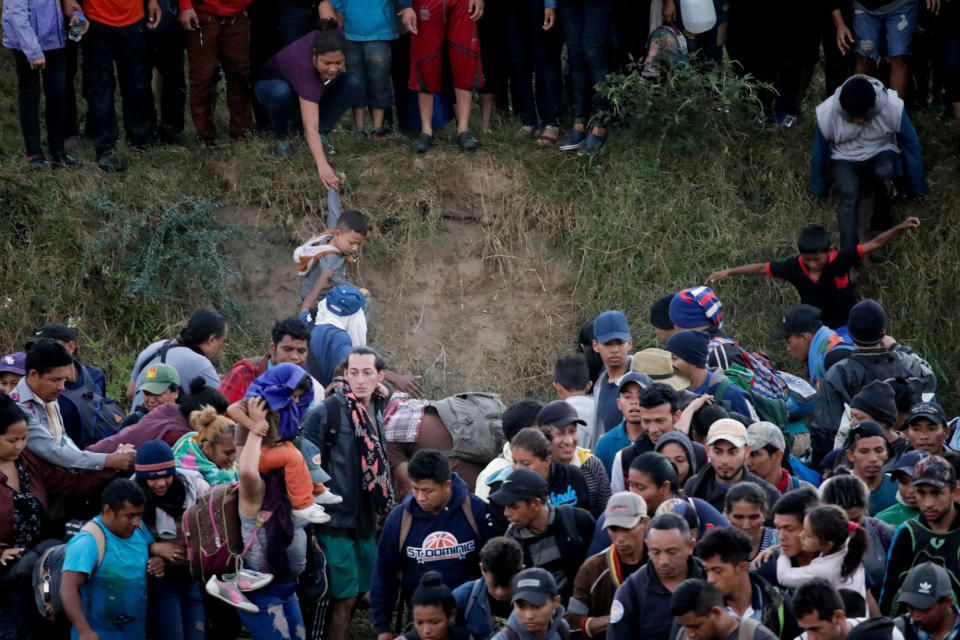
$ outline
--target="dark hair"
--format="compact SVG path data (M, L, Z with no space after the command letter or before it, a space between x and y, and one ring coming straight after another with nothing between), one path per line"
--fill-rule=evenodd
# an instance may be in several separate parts
M411 600L411 610L417 606L440 606L446 615L450 616L456 608L456 601L450 588L444 584L442 575L436 571L428 571L422 576L419 586L414 590Z
M333 51L346 51L346 40L344 34L340 31L338 23L335 19L328 19L326 20L318 20L315 27L319 30L314 37L311 47L312 55L314 57Z
M409 461L407 470L409 477L413 480L431 480L441 485L451 479L451 468L446 456L438 450L430 449L421 449L414 454Z
M685 518L675 513L668 512L657 515L650 521L648 528L648 532L652 530L678 530L684 536L689 537L691 533L689 525Z
M373 355L375 359L374 365L377 372L383 371L386 367L385 359L375 350L369 347L363 346L356 346L351 349L346 358L346 366L349 367L349 361L351 356Z
M827 621L831 620L835 611L844 611L844 602L834 585L824 578L814 578L801 585L795 592L792 603L795 616L798 619L815 612L819 620Z
M480 551L479 555L482 568L493 575L494 581L499 586L510 586L515 575L523 569L523 549L516 540L503 536L498 536L487 541Z
M678 399L677 394L673 388L662 383L655 383L641 390L638 401L641 408L650 409L665 404L669 404L671 413L677 412L678 406Z
M867 509L869 498L869 489L863 481L854 475L848 475L838 474L824 481L819 491L821 501L825 504L835 505L843 509L858 508Z
M714 404L707 404L703 406L692 415L690 427L691 440L701 441L705 441L711 425L718 420L732 417L719 403Z
M179 336L182 343L192 347L197 346L205 342L212 336L219 338L225 334L227 326L227 320L219 311L209 306L205 306L196 309L189 318L186 325L180 332Z
M850 618L859 618L867 616L867 607L865 599L860 593L851 589L839 589L838 592L843 603L843 609L846 616Z
M589 379L589 369L586 360L581 354L568 355L562 356L557 360L554 369L554 381L568 391L577 391L586 389Z
M126 478L117 478L110 482L103 491L100 502L101 510L105 507L109 507L114 512L118 512L127 504L136 507L140 507L144 505L145 501L145 497L139 485L133 480Z
M200 410L204 406L212 406L218 414L224 414L230 404L226 397L216 388L206 384L206 379L201 376L197 376L189 382L188 392L181 395L179 402L180 411L184 417L189 418L192 412Z
M749 562L752 554L753 545L746 533L734 527L710 528L696 546L696 555L703 560L707 560L716 556L724 563L734 565Z
M58 341L48 338L38 338L33 343L26 356L25 363L26 372L35 371L40 375L44 375L56 368L72 365L75 361L65 347Z
M669 482L672 494L676 494L680 491L678 471L674 463L669 459L657 452L646 452L632 459L629 470L636 470L649 476L655 485L659 487L665 482Z
M535 425L537 416L544 405L538 401L529 399L523 399L512 404L507 407L504 412L501 420L504 436L507 441L512 441L515 436L523 429Z
M714 607L724 608L724 599L718 588L702 579L687 579L680 584L671 596L670 605L670 614L676 617L692 612L699 617L708 616Z
M828 252L831 247L831 237L827 230L821 226L817 225L809 225L803 229L798 238L797 243L797 248L800 253L809 253Z
M512 451L519 448L527 450L533 455L541 460L545 460L552 455L552 450L550 442L540 429L533 427L527 427L520 430L513 438L510 442Z
M876 92L872 83L868 78L861 76L854 76L845 82L840 90L839 101L840 105L850 118L863 118L867 116L870 110L876 104Z
M308 373L304 372L304 376L302 377L300 381L294 389L294 391L299 391L303 394L313 389L313 383L312 379Z
M650 305L649 312L649 320L652 326L658 329L669 331L675 329L675 327L669 317L669 309L671 301L676 294L670 293L659 297Z
M728 512L732 511L733 505L738 502L748 502L757 506L763 514L767 514L770 508L767 496L760 486L752 482L742 482L735 485L728 490L725 496L724 503L724 510Z
M342 212L340 217L336 225L336 229L347 232L352 231L364 236L366 236L370 228L369 221L366 215L356 210L347 210Z
M773 507L773 515L792 515L802 522L808 511L819 503L819 499L815 490L810 487L802 487L790 491L781 496Z
M11 426L20 422L26 422L28 419L23 410L9 397L6 394L0 393L0 435L6 434Z
M833 545L830 554L847 543L847 551L842 561L841 568L841 578L850 578L860 565L869 547L869 541L865 527L857 526L851 532L849 519L843 509L835 505L829 504L815 507L805 514L811 529L818 538Z
M272 342L276 346L287 336L294 340L301 340L309 342L311 333L306 324L296 317L289 317L277 321L273 326L271 333Z

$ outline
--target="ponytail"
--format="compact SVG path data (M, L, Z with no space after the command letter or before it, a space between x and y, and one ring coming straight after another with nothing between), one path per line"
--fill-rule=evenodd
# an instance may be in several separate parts
M312 44L312 56L315 57L334 51L345 51L346 47L346 40L344 35L335 19L328 19L324 20L319 20L316 24L317 33L314 37Z
M849 520L846 514L841 508L834 505L821 505L810 510L806 517L814 534L822 541L833 545L835 551L847 543L847 552L843 558L841 566L841 577L846 579L853 575L860 566L869 547L869 540L865 528Z

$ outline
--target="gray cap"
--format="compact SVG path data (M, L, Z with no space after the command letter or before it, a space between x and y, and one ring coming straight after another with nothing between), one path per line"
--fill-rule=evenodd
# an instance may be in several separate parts
M950 578L944 568L931 562L925 562L912 568L904 580L898 603L923 610L929 609L940 599L953 594Z
M786 448L786 442L780 427L770 422L762 421L751 424L747 429L747 442L753 452L767 445L771 445L783 453Z

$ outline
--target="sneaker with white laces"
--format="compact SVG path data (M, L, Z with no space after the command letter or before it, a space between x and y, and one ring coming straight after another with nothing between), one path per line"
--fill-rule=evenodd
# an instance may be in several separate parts
M339 504L343 502L342 496L338 495L328 489L315 497L315 504L328 505Z
M331 517L326 513L322 506L315 503L304 509L296 509L292 510L292 515L316 524L323 524L330 521Z
M205 585L205 589L208 594L242 611L253 614L259 613L259 608L245 597L239 590L235 584L229 584L217 578L216 576L212 576Z
M274 577L273 574L260 572L245 568L241 568L237 573L223 574L221 580L226 583L236 585L238 590L242 592L248 592L260 589L271 583Z

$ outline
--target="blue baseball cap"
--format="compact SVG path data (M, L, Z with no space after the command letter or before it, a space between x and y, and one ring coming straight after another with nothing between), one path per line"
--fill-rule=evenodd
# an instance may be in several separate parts
M630 341L631 337L627 317L620 310L609 310L598 315L593 324L594 334L594 339L600 344L605 344L614 340Z
M349 316L362 309L365 303L365 296L355 287L351 285L341 285L330 289L326 296L326 304L328 309L336 315L343 317Z

